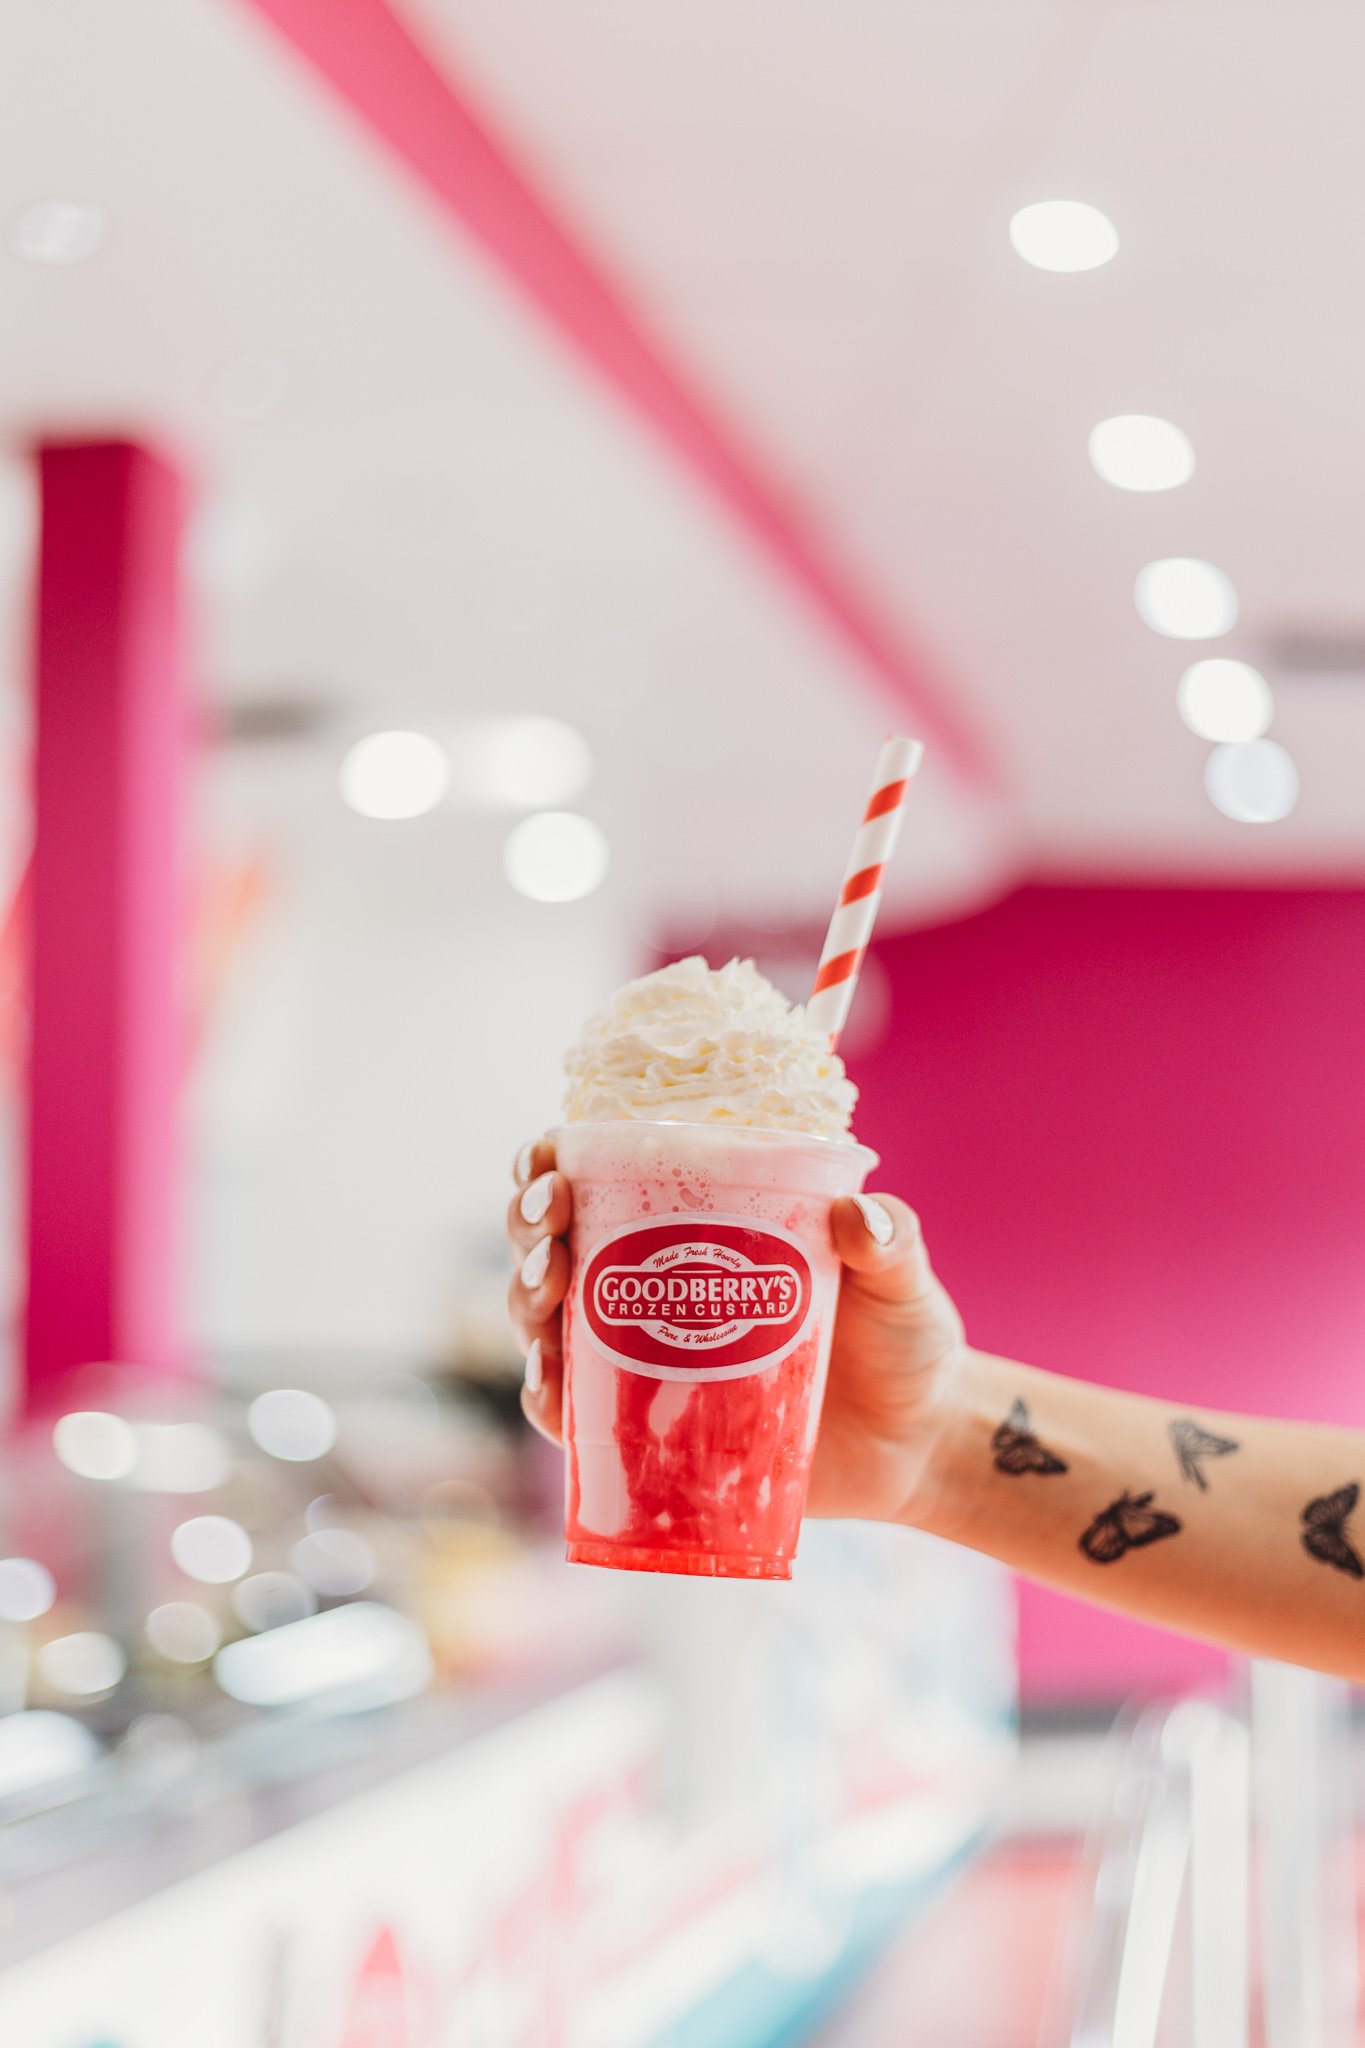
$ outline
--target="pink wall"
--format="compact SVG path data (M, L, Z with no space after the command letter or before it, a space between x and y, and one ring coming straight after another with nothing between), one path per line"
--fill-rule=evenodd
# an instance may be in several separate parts
M1033 887L953 927L887 939L876 949L893 982L894 1027L853 1069L864 1095L858 1130L884 1154L880 1179L920 1207L936 1260L980 1345L1077 1375L1203 1404L1365 1424L1365 892ZM1217 1655L1027 1587L1022 1589L1021 1650L1026 1695L1077 1697L1180 1682L1221 1665Z

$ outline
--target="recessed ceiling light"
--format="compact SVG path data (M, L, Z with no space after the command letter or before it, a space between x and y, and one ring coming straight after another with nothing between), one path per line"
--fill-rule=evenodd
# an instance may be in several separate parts
M1083 272L1105 265L1117 252L1120 243L1114 225L1102 211L1081 201L1053 200L1030 204L1014 214L1009 225L1009 238L1017 254L1032 266L1055 273Z
M1172 638L1203 639L1217 637L1229 631L1237 620L1239 608L1235 587L1225 573L1210 563L1192 558L1162 558L1146 565L1136 578L1135 601L1140 617L1155 631Z
M450 765L443 747L428 735L403 729L370 734L351 747L341 763L340 786L345 803L364 817L389 820L411 819L429 812L441 802L450 784Z
M1269 738L1258 738L1247 742L1222 744L1214 748L1205 767L1205 787L1217 810L1235 821L1256 824L1276 822L1289 815L1297 803L1300 785L1296 764L1284 748Z
M540 902L567 902L587 897L603 882L609 865L609 846L601 830L587 818L568 812L541 812L524 820L511 831L504 845L503 862L507 878L521 894Z
M220 409L236 420L254 420L265 416L283 404L288 394L290 382L289 364L283 356L266 350L249 350L235 357L223 366L215 383L215 398Z
M93 256L105 242L108 224L106 214L96 205L65 198L49 198L30 203L15 217L10 236L12 250L24 260L51 266L75 265Z
M1100 422L1089 434L1088 447L1091 464L1102 479L1120 489L1136 492L1157 492L1176 488L1189 480L1195 469L1194 450L1188 438L1177 426L1159 417L1146 415L1119 415Z
M1185 724L1200 737L1217 742L1240 743L1260 738L1269 728L1274 709L1271 688L1263 675L1247 663L1222 657L1197 661L1181 676L1177 693L1178 710Z
M456 795L473 805L530 810L562 805L579 796L591 777L592 757L588 743L575 728L553 717L525 716L484 721L467 727L454 747L453 777Z

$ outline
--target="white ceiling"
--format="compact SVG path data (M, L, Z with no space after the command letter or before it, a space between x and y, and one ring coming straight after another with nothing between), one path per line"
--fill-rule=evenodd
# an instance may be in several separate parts
M1275 631L1365 625L1357 566L1365 437L1365 130L1357 113L1365 18L1350 4L1131 0L724 0L405 0L410 19L629 287L648 318L937 661L996 746L1013 801L999 812L930 765L913 814L896 907L921 913L986 892L1022 864L1068 872L1359 873L1365 869L1365 691L1282 692L1274 730L1300 761L1304 799L1285 825L1251 830L1215 815L1201 789L1204 748L1174 717L1174 680L1194 650L1156 638L1135 618L1131 581L1151 555L1205 553L1237 579L1245 620L1221 650L1255 657ZM836 877L877 736L896 713L743 536L539 326L520 300L239 0L10 0L0 17L0 219L48 193L98 200L115 220L109 246L87 266L47 271L0 253L0 426L18 444L44 428L149 430L182 451L244 558L202 598L202 668L215 695L315 694L339 707L335 726L295 770L321 803L343 740L367 722L427 722L498 708L553 710L584 725L600 758L590 797L633 890L665 908L714 892L735 914L818 916ZM1131 409L1168 414L1192 435L1201 463L1193 484L1166 497L1127 498L1093 477L1084 439L1097 418ZM1124 245L1108 270L1066 279L1027 270L1004 235L1015 206L1044 195L1090 198L1113 214ZM221 367L245 348L277 350L292 367L288 401L265 419L234 422L213 401ZM19 542L0 590L13 681L21 659Z

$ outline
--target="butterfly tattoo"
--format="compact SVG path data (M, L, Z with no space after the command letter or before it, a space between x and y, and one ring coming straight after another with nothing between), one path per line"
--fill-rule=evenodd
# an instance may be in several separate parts
M1210 1432L1190 1418L1177 1418L1169 1424L1169 1433L1183 1476L1202 1490L1208 1490L1208 1481L1202 1469L1202 1460L1227 1456L1241 1448L1236 1441Z
M1181 1532L1182 1524L1175 1516L1152 1507L1153 1491L1133 1496L1126 1491L1095 1518L1079 1539L1079 1548L1096 1564L1111 1564L1133 1550Z
M1065 1473L1068 1468L1066 1462L1044 1447L1033 1432L1027 1407L1022 1400L1016 1400L1007 1419L998 1426L991 1437L991 1447L995 1453L994 1464L998 1470L1016 1476L1028 1473L1047 1474Z
M1361 1487L1356 1483L1350 1483L1328 1495L1311 1500L1302 1512L1302 1541L1305 1548L1313 1557L1358 1579L1365 1577L1365 1564L1345 1532L1345 1525L1358 1503Z

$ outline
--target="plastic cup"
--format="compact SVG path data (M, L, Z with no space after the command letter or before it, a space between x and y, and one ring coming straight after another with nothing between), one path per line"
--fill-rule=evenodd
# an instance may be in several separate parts
M840 1272L829 1222L832 1201L859 1190L877 1155L855 1144L750 1128L624 1121L566 1126L553 1133L559 1166L573 1185L572 1276L564 1317L567 1556L570 1561L620 1569L756 1579L789 1579L797 1544L827 1371Z

